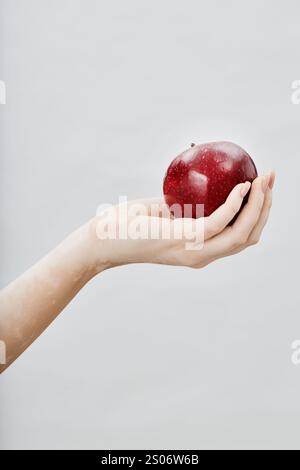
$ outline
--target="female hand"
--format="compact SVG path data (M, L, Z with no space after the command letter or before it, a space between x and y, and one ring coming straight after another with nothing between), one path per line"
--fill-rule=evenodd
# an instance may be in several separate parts
M272 203L272 190L275 178L274 173L259 177L251 184L247 183L237 185L232 191L224 204L208 217L195 220L187 218L174 219L161 199L149 199L130 202L126 205L117 206L109 209L93 219L91 223L91 233L96 273L104 268L133 263L153 263L201 268L219 258L235 254L258 242L269 215ZM248 201L240 212L241 207L245 197L251 188ZM239 215L231 227L229 224L239 212ZM106 229L109 225L115 228L108 233ZM157 209L153 217L153 208ZM182 235L176 237L174 233Z

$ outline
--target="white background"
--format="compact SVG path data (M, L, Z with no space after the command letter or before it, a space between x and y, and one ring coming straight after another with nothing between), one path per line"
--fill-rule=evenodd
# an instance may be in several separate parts
M291 83L299 78L300 6L298 0L219 0L123 0L0 0L0 78L7 83L7 104L0 107L0 218L1 287L14 279L84 221L93 216L99 203L116 202L120 194L133 198L161 195L163 176L170 160L192 143L226 139L240 144L253 156L260 172L274 168L278 175L272 216L260 245L234 257L219 261L201 271L149 265L125 267L108 271L92 281L49 328L1 377L1 448L98 448L102 449L171 448L183 449L236 448L300 448L299 430L300 408L300 367L291 363L291 343L300 336L299 285L299 238L300 106L291 104Z

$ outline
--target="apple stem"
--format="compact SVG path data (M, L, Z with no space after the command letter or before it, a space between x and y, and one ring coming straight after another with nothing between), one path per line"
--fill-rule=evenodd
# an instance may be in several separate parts
M195 147L196 145L197 144L193 143L191 144L191 148Z

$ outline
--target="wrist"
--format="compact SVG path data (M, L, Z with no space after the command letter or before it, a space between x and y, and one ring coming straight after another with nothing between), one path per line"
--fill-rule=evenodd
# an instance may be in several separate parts
M93 219L73 232L56 247L53 251L54 259L64 272L69 276L71 275L75 278L82 284L84 284L94 277L95 275L108 268L109 264L105 260L101 258L101 252L103 256L104 250L99 249L96 231L94 219Z
M86 261L92 273L92 277L93 277L103 271L112 267L116 265L113 261L109 255L109 251L107 245L107 241L99 236L98 232L99 228L98 223L100 219L96 216L90 219L88 223L82 227L83 233L83 237L85 241L85 245Z

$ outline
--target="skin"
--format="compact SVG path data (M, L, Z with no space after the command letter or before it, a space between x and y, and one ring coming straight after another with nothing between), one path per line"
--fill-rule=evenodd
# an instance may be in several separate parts
M181 266L199 269L220 258L236 254L258 242L269 215L272 203L272 191L275 179L274 173L258 177L252 184L248 201L232 226L227 225L239 211L244 198L250 189L250 183L244 183L235 187L224 204L208 217L201 219L172 219L169 214L165 214L163 208L159 218L148 215L130 217L135 220L142 217L158 227L179 224L184 227L186 238L180 239L171 238L165 241L160 231L158 239L136 240L111 240L99 238L99 229L101 233L101 216L96 216L69 236L57 247L36 264L6 287L0 291L0 339L6 347L6 364L0 365L0 372L4 371L49 325L90 279L105 270L117 266L134 263L151 263ZM203 227L204 244L201 250L192 251L186 250L186 243L190 241L190 236ZM151 205L159 200L142 200L150 212Z

